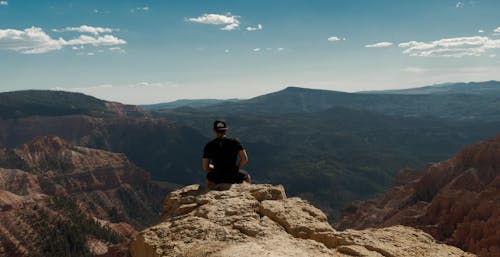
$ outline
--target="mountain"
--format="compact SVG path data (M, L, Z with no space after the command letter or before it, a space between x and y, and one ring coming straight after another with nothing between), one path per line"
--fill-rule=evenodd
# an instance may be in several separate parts
M398 224L410 226L424 230L438 240L454 245L483 257L500 256L500 248L498 248L500 224L500 135L493 139L468 146L451 159L430 165L427 169L422 172L407 170L403 171L396 180L395 185L382 197L362 202L357 202L343 210L341 219L338 228L359 228L392 226Z
M500 121L500 95L497 90L499 82L484 82L473 84L456 84L446 86L450 88L460 88L460 90L451 90L447 93L435 94L401 94L363 93L349 93L334 91L290 87L280 91L257 97L232 103L219 104L197 109L203 113L208 114L215 113L221 115L238 114L269 115L277 116L292 113L310 113L327 110L336 107L342 107L354 109L364 109L388 115L411 117L433 117L456 121ZM480 91L489 93L457 93L461 92L479 92L478 88L488 88ZM164 110L159 112L167 114L173 110Z
M326 215L306 201L299 198L287 198L283 186L239 184L241 185L220 185L217 190L205 191L197 185L192 185L170 193L164 201L164 209L162 222L139 233L132 242L130 250L132 257L144 257L174 256L185 257L191 256L222 257L239 256L243 257L262 256L319 256L323 257L334 256L342 257L359 256L439 257L443 256L470 257L474 256L457 248L438 243L427 234L419 230L401 226L380 229L339 231L334 230L327 222Z
M171 112L165 117L187 126L199 129L199 133L209 132L211 121L217 118L225 118L229 125L229 136L237 136L246 148L250 159L247 168L256 182L263 183L282 183L290 194L307 199L323 210L333 219L343 205L357 199L365 199L384 191L389 187L394 175L400 170L407 167L422 168L429 162L435 162L454 154L465 145L496 135L500 127L500 123L480 122L469 123L445 121L437 119L391 116L369 111L337 107L323 111L305 114L297 113L278 116L243 114L226 115L208 114L191 110L186 112L176 111Z
M415 88L395 90L369 91L362 92L362 93L385 94L409 94L413 95L418 94L436 94L440 95L449 94L462 94L485 95L500 95L500 81L487 81L483 82L456 83L450 83L428 86Z
M0 147L12 148L31 141L36 136L58 136L73 144L115 152L125 153L129 159L142 168L150 172L155 180L165 180L177 184L199 182L192 179L199 176L199 181L203 180L203 174L199 167L200 153L192 149L199 149L208 139L193 129L163 118L153 118L149 113L137 107L107 102L81 94L58 91L21 91L17 92L0 93L0 99L9 99L0 103L5 113L15 113L16 115L0 116Z
M125 244L139 230L150 224L157 222L159 209L163 195L167 192L167 188L163 188L151 182L149 174L131 163L124 155L72 145L57 137L40 137L15 149L0 149L0 239L0 256L87 256L106 252L112 247L120 248L120 244Z
M79 114L52 116L35 115L17 118L0 119L0 146L11 148L30 141L33 137L47 135L52 136L56 135L73 144L114 152L124 153L133 163L150 172L152 179L183 185L204 182L204 174L200 165L203 146L211 139L210 129L213 119L224 118L229 122L231 136L239 137L251 157L247 168L255 181L261 183L283 183L290 194L307 199L323 209L333 220L344 205L354 200L369 198L386 190L397 171L406 167L423 168L426 163L438 161L450 156L467 144L488 138L498 133L500 123L495 121L457 121L437 118L390 115L370 110L344 107L334 107L305 112L294 112L295 99L305 92L312 92L311 101L322 95L351 95L346 93L291 88L287 90L289 97L275 105L290 106L290 111L279 115L247 111L228 113L207 110L214 107L194 108L186 107L157 112L146 112L143 116L133 117L122 115L107 117ZM250 109L241 101L227 105L239 104ZM53 105L57 105L58 98L54 97ZM277 92L275 102L283 92ZM266 100L263 104L274 103ZM16 106L22 111L24 106Z
M198 108L205 107L213 105L240 101L237 99L229 99L225 100L213 99L179 99L181 100L177 100L170 102L154 104L144 105L140 105L140 107L146 110L153 110L170 109L174 108L187 107Z
M79 93L66 92L62 91L34 90L26 90L24 91L17 91L0 93L0 118L4 119L21 118L35 115L38 116L53 116L76 115L87 115L97 117L113 117L118 116L139 117L146 116L148 114L135 106L122 104L100 100L96 98Z

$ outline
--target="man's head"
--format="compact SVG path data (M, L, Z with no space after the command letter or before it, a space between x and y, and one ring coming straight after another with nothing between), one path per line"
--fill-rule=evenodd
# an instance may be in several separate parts
M213 124L213 132L217 135L225 135L228 129L227 125L224 121L220 120L215 120Z

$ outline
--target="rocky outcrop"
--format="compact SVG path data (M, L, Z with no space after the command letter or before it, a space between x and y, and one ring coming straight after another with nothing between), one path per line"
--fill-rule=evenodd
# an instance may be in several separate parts
M72 145L57 137L40 137L15 149L0 149L0 257L10 256L87 256L91 253L104 256L126 256L128 240L147 225L157 222L162 199L168 190L152 183L148 173L134 165L122 154L114 153Z
M406 170L400 174L394 187L381 198L355 203L343 210L342 217L337 227L341 229L350 228L384 227L399 224L415 227L423 230L439 240L485 257L493 257L500 256L500 194L500 135L496 138L469 146L449 160L430 165L425 171L421 172Z
M241 184L221 185L216 190L206 191L196 184L170 193L164 201L162 222L141 232L131 243L130 252L133 257L180 256L209 256L213 257L236 256L295 256L299 257L310 256L413 256L473 256L457 248L438 243L427 234L419 230L407 227L397 226L381 229L336 231L329 225L325 214L300 198L287 198L282 186Z

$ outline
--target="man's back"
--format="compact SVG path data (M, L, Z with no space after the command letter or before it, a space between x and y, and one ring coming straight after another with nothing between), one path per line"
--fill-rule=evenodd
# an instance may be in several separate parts
M214 172L225 174L236 172L238 171L237 162L238 152L243 149L243 148L239 141L235 139L224 136L219 138L216 138L211 141L205 146L204 151L203 158L208 158L214 166Z

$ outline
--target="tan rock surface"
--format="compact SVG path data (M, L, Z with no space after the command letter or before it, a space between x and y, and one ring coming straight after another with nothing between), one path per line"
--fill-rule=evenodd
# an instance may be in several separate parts
M169 194L164 202L163 222L143 231L132 241L130 249L132 257L149 257L170 256L183 257L276 256L402 256L474 256L457 248L435 242L428 234L416 229L400 226L378 229L356 231L350 230L339 232L333 229L328 223L325 214L302 199L296 198L287 198L282 186L238 184L236 185L222 185L217 190L207 191L196 185L189 186Z

